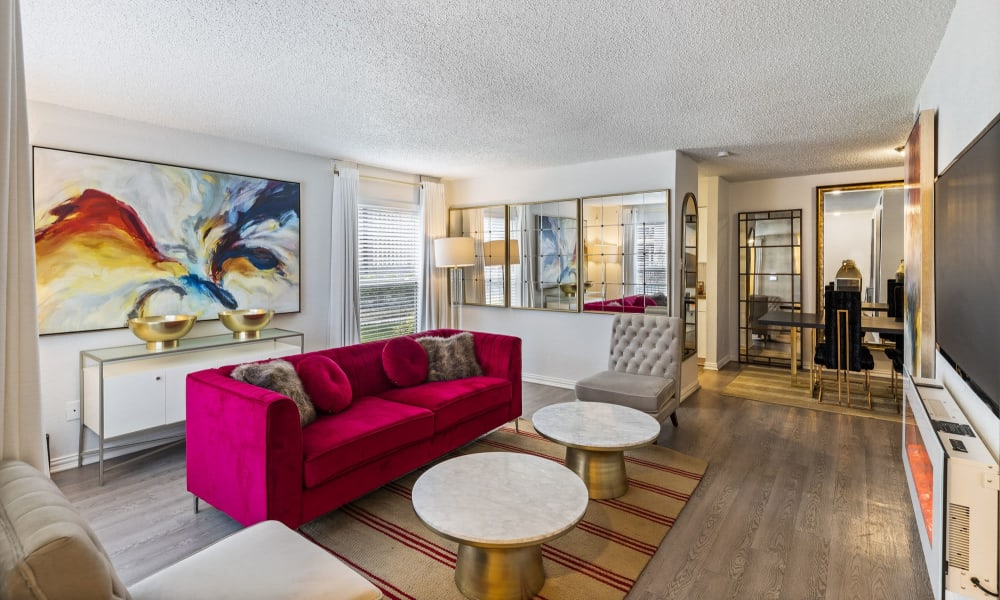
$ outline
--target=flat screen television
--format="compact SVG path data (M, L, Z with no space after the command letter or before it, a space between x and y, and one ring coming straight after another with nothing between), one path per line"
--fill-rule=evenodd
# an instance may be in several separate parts
M982 134L959 155L938 178L935 187L934 231L935 265L935 321L936 341L940 352L956 369L996 415L1000 415L1000 248L1000 114Z

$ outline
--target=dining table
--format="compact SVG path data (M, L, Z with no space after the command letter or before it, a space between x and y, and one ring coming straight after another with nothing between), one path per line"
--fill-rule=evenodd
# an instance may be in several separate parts
M761 325L772 326L788 327L790 331L791 375L792 383L796 383L798 374L797 357L799 353L799 338L803 329L809 329L814 339L815 330L824 328L824 315L820 313L785 310L772 310L757 318L757 323ZM903 321L880 314L876 316L861 316L861 331L866 332L884 334L903 334Z

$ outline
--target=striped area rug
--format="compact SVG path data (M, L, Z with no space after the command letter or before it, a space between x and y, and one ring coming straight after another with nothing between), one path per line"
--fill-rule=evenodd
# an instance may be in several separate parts
M809 371L799 372L799 382L791 386L788 368L783 369L750 365L743 365L741 372L722 390L723 394L757 401L870 418L901 422L896 402L891 396L888 379L872 376L871 381L873 410L868 410L864 393L863 376L856 373L851 374L851 407L847 406L846 386L842 388L842 405L837 404L837 385L834 372L824 368L824 403L820 402L809 393Z
M650 446L626 453L626 465L630 488L624 496L610 500L591 500L583 520L573 531L541 547L547 580L537 597L543 600L623 599L649 561L704 474L708 463L665 448ZM410 474L346 506L303 525L300 531L361 573L381 589L387 599L462 600L454 582L457 545L434 534L422 524L412 509L410 495L413 484L426 468ZM543 439L522 419L519 433L510 424L450 455L500 451L529 453L563 463L565 448Z

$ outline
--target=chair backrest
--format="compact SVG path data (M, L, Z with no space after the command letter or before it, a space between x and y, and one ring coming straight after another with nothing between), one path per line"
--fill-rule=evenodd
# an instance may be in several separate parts
M679 385L683 346L683 322L681 318L655 314L620 314L615 316L612 329L609 362L609 370L625 373L673 378Z
M894 318L896 315L897 307L894 301L895 291L898 284L895 278L886 280L887 288L887 316Z
M861 329L861 293L856 291L829 290L825 294L825 313L824 317L825 339L829 368L841 368L857 371L861 371L861 349L863 339Z
M903 321L903 285L894 278L887 280L887 316L893 318L897 321ZM903 345L903 336L899 334L881 334L881 338L887 341L894 342L896 349L902 349Z

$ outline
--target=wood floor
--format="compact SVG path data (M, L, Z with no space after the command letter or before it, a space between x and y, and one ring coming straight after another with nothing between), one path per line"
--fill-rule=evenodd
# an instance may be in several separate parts
M659 444L710 461L706 476L630 593L628 600L756 598L815 599L830 598L923 600L932 598L902 469L899 425L889 422L780 406L723 396L720 391L739 371L735 367L700 374L702 389L686 400L678 411L679 429L665 425ZM194 515L192 500L185 490L183 447L175 447L106 472L106 486L97 486L95 465L54 474L53 478L91 523L127 585L241 528L237 523L210 507ZM525 383L525 416L544 405L573 399L572 391Z

